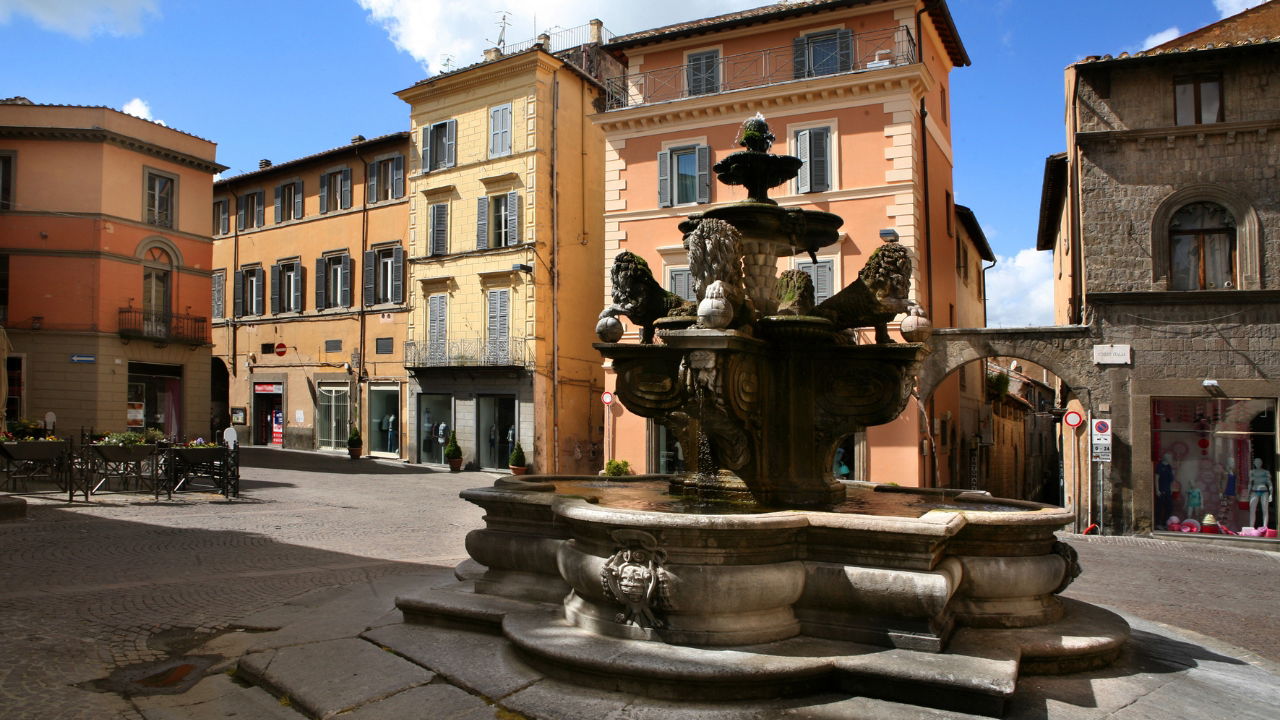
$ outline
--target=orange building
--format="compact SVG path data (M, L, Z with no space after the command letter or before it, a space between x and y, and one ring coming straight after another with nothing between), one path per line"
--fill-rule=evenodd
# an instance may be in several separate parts
M215 244L213 290L215 386L224 392L215 401L214 412L224 421L239 425L243 443L345 452L352 428L359 429L366 454L390 458L406 457L404 344L406 323L405 260L408 211L406 176L409 133L402 132L371 139L357 136L349 145L279 164L262 161L260 169L215 183L212 202Z
M7 329L13 350L7 360L7 416L42 420L52 412L59 434L152 427L174 437L207 435L210 431L209 400L210 357L208 316L212 252L208 210L214 173L226 169L215 161L215 143L108 108L32 104L23 97L0 101L0 319Z
M957 325L957 308L981 301L978 278L965 282L966 269L976 274L980 243L957 228L952 186L952 158L948 103L949 72L970 62L945 4L912 0L824 0L773 5L616 37L606 48L627 65L626 74L609 80L606 111L594 117L606 134L606 266L623 249L644 256L659 281L673 290L686 287L688 261L677 226L682 218L714 204L745 200L745 190L713 182L712 165L738 149L733 142L743 120L762 112L777 137L773 150L806 160L798 177L770 194L780 205L829 211L845 218L839 242L818 252L816 264L805 255L780 259L780 269L799 268L813 275L819 301L853 281L884 233L894 233L915 256L912 296L938 328ZM847 439L842 457L851 477L911 485L952 485L951 443L953 422L960 414L959 378L952 376L921 407L914 401L898 419ZM679 469L682 451L667 431L613 404L606 425L606 457L625 459L640 471L665 472Z

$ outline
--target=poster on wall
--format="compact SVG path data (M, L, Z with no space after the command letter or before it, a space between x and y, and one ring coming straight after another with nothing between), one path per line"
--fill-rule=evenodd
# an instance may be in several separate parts
M142 429L145 424L145 407L144 403L138 402L128 402L126 412L126 427L133 429Z
M247 425L247 409L244 407L231 407L230 412L231 424L236 425Z

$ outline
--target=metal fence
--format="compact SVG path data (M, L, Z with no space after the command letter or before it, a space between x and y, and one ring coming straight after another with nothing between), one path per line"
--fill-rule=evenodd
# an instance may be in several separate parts
M419 345L413 342L405 342L405 366L411 368L444 367L521 367L531 370L534 366L532 342L527 339L508 339L504 342L494 342L481 338L467 338Z
M703 95L744 89L817 76L882 69L916 62L915 42L907 25L852 34L847 45L842 42L832 42L782 46L695 63L661 68L650 71L606 78L607 109L612 110Z
M612 41L614 34L601 26L599 40L593 37L591 23L547 34L549 39L543 48L548 52L554 53L570 48L593 43L602 43L606 44ZM528 50L538 43L540 39L537 38L515 43L507 43L499 48L505 56Z
M205 344L210 342L208 318L165 312L157 312L134 308L120 308L119 313L119 335L123 338L138 338L164 342L177 342L191 344Z

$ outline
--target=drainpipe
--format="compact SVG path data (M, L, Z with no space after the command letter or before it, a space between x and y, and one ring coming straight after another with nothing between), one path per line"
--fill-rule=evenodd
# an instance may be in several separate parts
M366 317L363 294L357 301L355 288L351 288L353 303L356 308L358 319L358 346L360 363L355 374L357 386L355 409L357 427L361 421L361 410L363 406L361 395L362 385L367 377L366 332ZM364 190L361 194L361 240L359 260L361 271L361 281L359 286L363 293L364 281L364 255L368 248L368 165L358 147L353 147L353 151L361 164ZM353 271L357 263L353 259ZM404 422L399 424L403 428Z
M559 278L558 257L560 245L558 217L558 199L559 195L557 155L558 151L558 132L559 84L557 75L560 68L556 67L552 73L551 144L550 153L551 197L551 258L550 267L552 318L552 390L551 394L552 418L551 468L553 473L560 473L560 443L559 434L560 360L558 331L560 318L559 299ZM584 182L586 175L580 175Z
M233 235L233 262L230 270L230 278L224 276L224 313L227 313L226 290L225 284L229 278L232 282L232 288L234 292L234 277L239 265L239 234L238 225L232 217L232 207L228 206L228 223ZM230 354L231 366L230 373L233 377L237 376L237 318L234 312L234 298L233 296L227 326L230 339ZM239 207L239 197L229 184L227 191L231 196L236 207Z
M982 270L982 279L981 277L983 296L982 295L984 316L983 317L983 327L987 326L988 317L987 313L988 311L987 302L988 298L987 293L987 284L986 277L987 271L994 267L997 263L997 260L992 260L990 265L985 266Z
M1079 207L1079 171L1078 152L1075 147L1078 111L1079 70L1073 72L1071 99L1071 109L1068 119L1068 128L1069 136L1072 140L1068 162L1069 181L1068 200L1071 204L1069 241L1072 258L1071 263L1071 300L1069 321L1073 324L1079 324L1083 322L1082 272L1080 254L1081 249Z

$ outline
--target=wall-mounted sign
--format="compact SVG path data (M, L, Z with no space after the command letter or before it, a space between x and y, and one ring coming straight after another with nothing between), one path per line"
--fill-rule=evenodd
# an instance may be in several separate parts
M608 406L612 404L615 396L612 392L606 391L601 393L601 400L604 405Z
M254 383L253 388L254 393L277 394L282 393L283 385L282 383Z
M1112 438L1112 429L1108 420L1102 419L1093 419L1091 425L1091 454L1093 462L1111 462Z
M1110 344L1105 345L1093 345L1093 357L1095 364L1115 364L1122 365L1131 364L1132 360L1132 349L1130 345Z
M126 406L126 427L131 428L140 428L144 427L145 421L145 407L144 403L138 402L129 402Z
M277 343L274 347L274 351L277 356L283 357L286 355L287 349L286 345L283 343Z
M247 424L247 409L244 407L232 407L230 410L231 423L234 425L243 425Z
M1081 413L1073 410L1066 413L1063 418L1063 422L1069 427L1074 428L1078 427L1082 424L1084 419Z
M70 356L70 362L75 363L89 364L96 363L96 355L92 354L74 354Z

